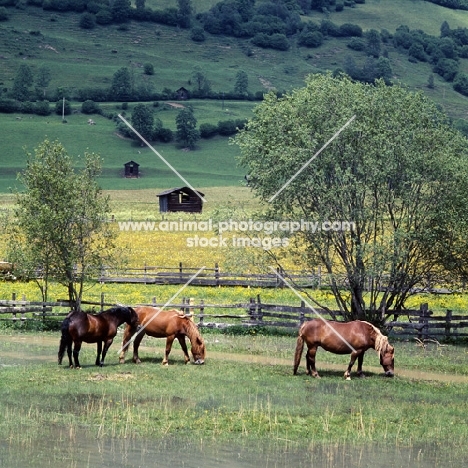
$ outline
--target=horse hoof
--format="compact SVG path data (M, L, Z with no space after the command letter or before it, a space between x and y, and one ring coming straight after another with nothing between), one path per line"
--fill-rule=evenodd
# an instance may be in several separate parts
M169 365L167 361L166 363L162 363L162 364L164 367L168 367Z
M120 364L124 364L125 363L125 359L121 358L120 357L119 362Z
M351 377L349 376L347 376L346 379L347 381L351 381Z

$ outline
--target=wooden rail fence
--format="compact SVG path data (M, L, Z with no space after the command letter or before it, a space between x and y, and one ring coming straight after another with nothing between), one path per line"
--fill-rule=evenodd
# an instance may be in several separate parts
M303 322L316 318L318 314L326 319L333 319L329 312L323 309L316 309L312 310L302 302L298 305L270 304L261 302L260 295L246 303L226 304L210 304L201 299L197 304L193 299L185 298L178 304L173 304L169 307L179 309L193 316L199 327L214 328L225 328L235 325L250 327L254 326L298 328ZM422 304L419 310L394 311L392 320L386 322L385 328L389 336L406 337L415 337L422 340L427 339L455 339L468 337L468 316L456 314L449 310L444 314L435 315L429 309L428 304ZM11 300L0 300L0 320L24 321L31 320L61 320L69 312L69 303L66 299L53 302L29 301L24 297L18 301L14 293ZM97 313L116 304L105 302L105 295L101 294L100 302L82 301L83 306ZM155 297L147 305L163 307L165 303L158 303ZM342 313L334 311L335 316L340 317Z
M278 274L302 288L319 289L323 287L331 287L332 281L330 275L323 272L320 266L315 269L307 271L290 271L286 272L277 267L276 273L247 273L223 272L217 262L213 268L206 268L191 281L191 285L198 286L234 286L268 288L281 288L285 286ZM103 269L98 279L100 283L127 283L165 285L172 285L185 284L201 269L196 267L187 267L181 261L177 267L157 266L151 266L145 265L140 268L131 268L119 270ZM463 281L456 281L439 278L429 278L418 287L414 287L414 292L428 292L436 294L451 294L454 289L458 291L465 289L466 285ZM333 277L338 287L346 287L347 280L345 275ZM369 278L369 290L374 279ZM450 283L450 287L442 286Z

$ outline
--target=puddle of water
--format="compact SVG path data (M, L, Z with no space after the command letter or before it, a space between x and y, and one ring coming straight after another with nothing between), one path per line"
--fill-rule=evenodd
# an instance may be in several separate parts
M12 468L43 467L56 468L75 467L130 468L145 467L172 468L176 467L193 468L287 468L291 467L334 468L428 468L460 466L460 460L451 460L449 455L442 456L431 447L407 448L382 447L377 445L364 447L338 446L316 446L306 450L288 448L288 442L278 442L259 447L208 444L172 439L151 441L147 440L122 440L110 439L98 440L82 437L59 444L47 439L30 453L23 447L19 450L5 444L0 444L0 465Z

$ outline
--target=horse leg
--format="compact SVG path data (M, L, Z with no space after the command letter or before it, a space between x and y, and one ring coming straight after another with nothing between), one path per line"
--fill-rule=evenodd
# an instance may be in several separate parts
M69 367L72 368L73 368L72 353L72 344L71 340L68 344L67 342L67 353L69 361Z
M97 354L95 364L97 366L101 365L100 364L100 358L102 350L102 341L98 341L97 344Z
M318 378L320 378L315 366L315 358L317 350L317 347L313 347L309 348L306 354L306 374Z
M365 376L362 369L363 364L364 352L358 356L358 362L357 373L358 377L362 378L365 377Z
M191 361L190 360L186 343L185 339L185 335L178 335L177 338L183 351L184 355L185 364L186 364Z
M361 356L362 355L362 351L358 351L354 352L354 350L351 354L351 358L347 369L344 374L344 376L346 380L351 380L351 370L357 358Z
M122 349L119 356L119 361L122 365L125 361L125 355L127 351L131 337L132 333L131 325L127 325L125 328L124 333L122 344Z
M104 364L104 360L108 350L113 342L113 338L109 339L104 343L104 345L102 353L101 360L99 364L102 368Z
M133 362L140 365L141 361L138 355L138 350L145 333L142 331L136 335L133 344Z
M166 345L164 358L161 365L168 366L168 357L172 347L173 342L175 338L175 335L171 335L167 337L166 341Z
M79 341L75 341L74 343L73 352L73 356L74 360L75 368L80 369L81 367L79 361L79 354L81 347L82 343Z

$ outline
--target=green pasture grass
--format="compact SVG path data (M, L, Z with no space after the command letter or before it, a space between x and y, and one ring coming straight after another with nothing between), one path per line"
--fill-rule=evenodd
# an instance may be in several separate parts
M242 444L281 443L287 440L292 447L312 447L316 444L348 444L358 446L375 443L396 447L436 447L440 454L447 453L460 460L466 455L466 440L468 429L464 415L468 409L466 399L467 383L398 377L387 379L377 373L369 372L367 378L344 381L342 370L323 370L321 379L313 379L305 374L302 368L298 376L293 376L290 363L269 364L225 359L222 351L211 356L212 340L207 345L207 360L204 366L184 365L181 350L175 344L168 368L160 365L161 345L155 358L154 351L143 353L143 364L117 364L117 342L112 346L103 369L91 365L95 356L95 345L84 345L81 352L82 370L73 370L56 364L57 345L52 340L35 348L24 335L22 340L0 340L1 355L13 356L17 353L38 354L36 359L15 360L15 365L2 367L0 385L0 438L13 448L36 446L50 434L63 434L56 442L62 443L82 431L96 438L132 439L151 438L155 441L174 436L193 441L237 442ZM263 341L260 346L263 353L275 354L278 346L270 341ZM399 362L412 358L402 348L399 352ZM326 359L327 353L320 353L320 359Z
M62 123L62 117L54 114L46 117L15 114L0 114L0 124L4 130L0 156L0 192L8 192L14 187L19 187L16 175L26 168L27 153L33 153L35 148L45 139L60 141L72 156L83 155L85 151L98 153L103 159L103 169L99 184L104 189L133 190L155 188L165 189L182 185L186 185L150 148L141 146L135 142L121 137L116 132L115 122L100 116L91 116L97 125L87 125L88 116L79 113L66 116L67 123ZM218 136L207 140L200 140L195 150L188 151L174 142L166 144L154 143L154 148L194 187L240 186L245 173L238 167L235 159L238 154L238 148L229 144L228 138ZM133 159L140 164L141 177L137 179L127 179L123 177L123 164ZM175 127L176 111L158 112L167 127ZM249 108L245 107L240 111L233 110L231 115L217 120L229 120L237 118L248 118ZM207 103L200 111L200 118L203 122L209 107ZM209 111L212 115L216 115L217 102ZM240 108L233 104L233 109Z

